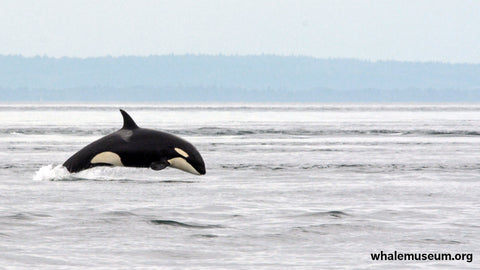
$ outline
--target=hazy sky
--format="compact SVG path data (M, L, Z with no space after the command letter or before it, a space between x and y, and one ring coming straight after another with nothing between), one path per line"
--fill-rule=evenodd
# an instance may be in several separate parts
M62 0L40 1L0 1L0 54L45 55L58 57L65 56L83 57L112 55L191 54L260 54L303 55L324 58L356 58L372 60L406 60L480 63L480 1L445 0L427 1L416 0L346 1L341 0L327 1L275 1L215 1L211 0L183 1L176 0L166 1L68 1Z

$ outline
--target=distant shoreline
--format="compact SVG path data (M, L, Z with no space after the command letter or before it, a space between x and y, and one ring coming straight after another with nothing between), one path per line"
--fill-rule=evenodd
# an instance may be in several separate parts
M62 58L40 57L0 56L0 101L57 101L142 102L146 101L189 102L368 102L480 102L480 64L455 64L431 62L368 61L352 59L320 59L311 57L262 55L254 56L164 55L166 56L132 57Z

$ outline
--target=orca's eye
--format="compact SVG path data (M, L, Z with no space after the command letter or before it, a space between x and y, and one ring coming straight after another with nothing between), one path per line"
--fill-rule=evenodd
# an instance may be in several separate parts
M189 156L185 151L179 148L174 148L175 151L182 156L186 158L190 157Z

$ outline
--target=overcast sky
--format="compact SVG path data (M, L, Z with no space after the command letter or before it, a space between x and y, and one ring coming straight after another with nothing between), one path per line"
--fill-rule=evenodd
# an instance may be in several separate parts
M181 1L177 0L165 1L68 1L62 0L38 1L0 1L0 55L8 54L88 57L95 56L186 54L261 54L302 55L323 58L356 58L370 60L394 60L480 63L480 1L446 0L426 1L417 0L345 1L341 0L327 1L278 1L227 1Z

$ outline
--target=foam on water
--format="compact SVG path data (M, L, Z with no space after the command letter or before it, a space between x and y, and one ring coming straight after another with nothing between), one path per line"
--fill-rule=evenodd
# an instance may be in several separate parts
M129 169L116 167L115 168L109 167L97 167L78 172L79 173L70 173L64 166L60 165L56 165L50 164L42 167L37 171L33 177L33 180L38 181L64 181L87 180L101 180L105 181L112 180L128 180L132 180L128 172ZM136 169L130 169L131 171Z
M34 175L33 180L38 181L62 181L85 180L122 180L126 178L122 173L125 169L120 168L100 167L90 169L86 170L76 173L70 173L64 166L60 165L55 165L51 164L46 166L41 167Z
M183 175L175 170L166 170L162 172L162 179L159 180L159 173L146 168L138 168L116 167L101 166L88 169L75 173L70 173L64 166L51 164L41 167L34 175L32 180L39 181L79 181L83 180L98 181L142 181L146 182L153 179L156 182L178 182L187 183L192 182L182 178L178 179L177 178ZM171 176L167 179L163 178L169 172L178 176Z
M51 165L44 166L39 169L35 174L33 177L33 180L38 181L42 181L51 180L49 181L57 180L61 180L65 179L70 176L70 172L68 172L67 168L61 165L57 165L49 164Z

